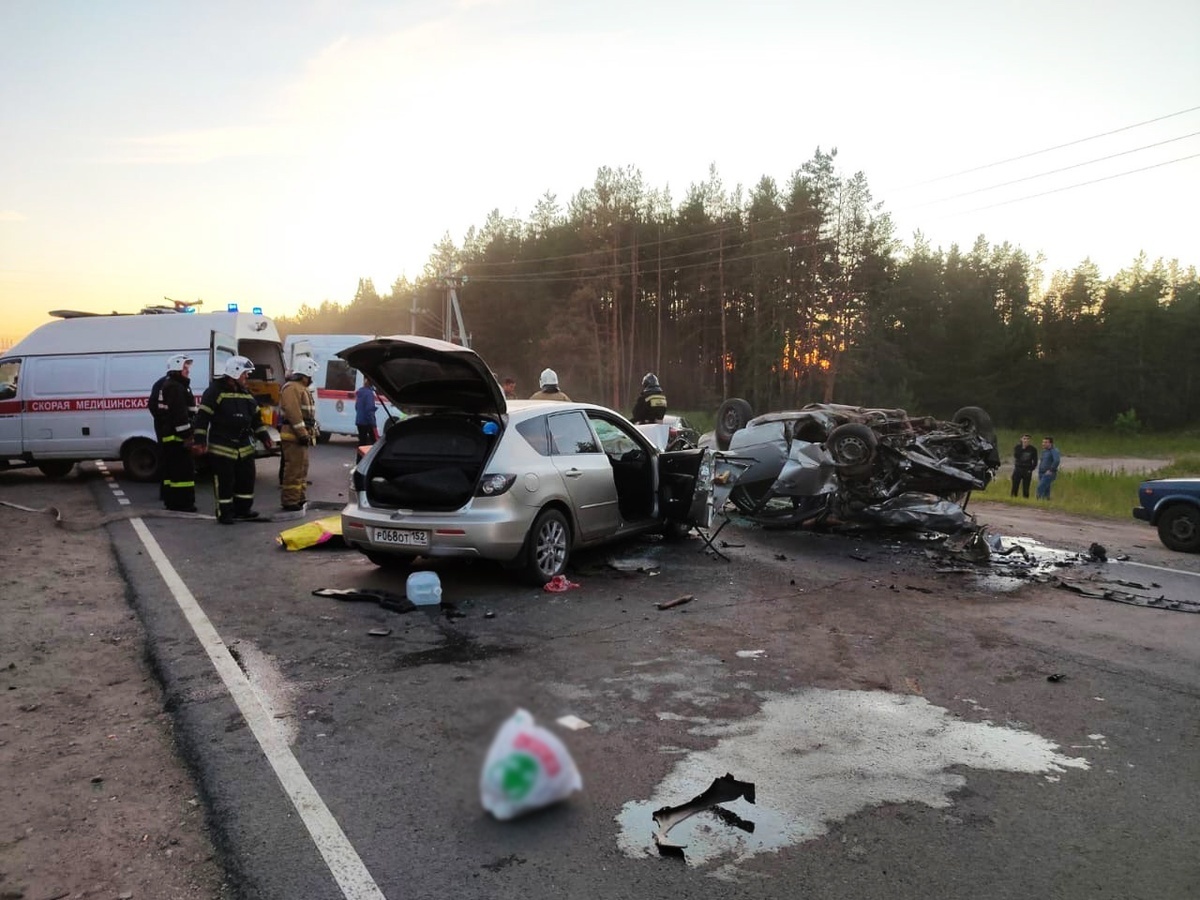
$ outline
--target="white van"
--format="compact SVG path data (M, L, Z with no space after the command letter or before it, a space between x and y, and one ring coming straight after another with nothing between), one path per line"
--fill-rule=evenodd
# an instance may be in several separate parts
M294 368L295 362L300 356L311 355L320 366L310 388L315 398L318 441L325 442L334 434L357 436L355 408L355 393L363 383L363 375L337 356L338 352L363 342L375 339L375 335L341 334L301 334L286 336L284 343L284 355L289 373ZM388 419L388 411L377 399L376 408L376 423L381 435Z
M197 400L231 355L245 355L257 364L248 384L275 439L275 411L284 375L282 347L275 323L261 314L237 312L191 313L152 307L142 313L103 315L59 311L60 319L44 324L0 356L0 469L16 465L35 465L50 477L62 477L81 460L121 460L128 475L137 480L152 480L158 476L160 454L147 401L153 383L165 373L168 357L182 352L192 356L191 381Z

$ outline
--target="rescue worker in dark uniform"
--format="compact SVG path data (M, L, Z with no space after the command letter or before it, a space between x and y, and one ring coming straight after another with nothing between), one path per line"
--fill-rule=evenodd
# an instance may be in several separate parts
M161 453L162 469L160 496L167 510L196 512L195 497L195 466L191 453L193 442L193 424L196 412L195 398L190 385L190 367L193 360L185 354L178 354L168 359L167 374L154 383L148 403L153 419Z
M642 390L635 403L632 415L633 424L657 424L662 422L667 410L667 399L656 376L652 373L647 373L642 380Z
M279 406L281 415L280 436L283 465L281 487L281 507L284 514L304 513L306 506L306 491L309 463L309 447L317 442L317 427L315 416L315 402L309 388L320 365L311 357L302 357L296 362L293 372L281 390Z
M274 445L263 422L257 401L246 387L250 372L256 367L252 361L242 356L233 356L225 364L223 374L214 380L202 397L195 421L193 453L197 456L207 454L214 479L214 491L217 501L217 520L222 524L258 518L259 514L252 510L256 469L254 440L257 436L269 451Z

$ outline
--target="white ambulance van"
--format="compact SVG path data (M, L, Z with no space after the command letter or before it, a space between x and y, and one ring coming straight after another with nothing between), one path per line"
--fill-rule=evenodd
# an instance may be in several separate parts
M363 383L362 373L352 368L335 354L359 343L375 339L376 335L342 334L301 334L286 336L284 343L284 354L289 372L293 369L297 357L310 354L320 366L310 388L315 397L316 417L319 429L318 442L325 442L334 434L357 436L355 408L355 393ZM381 435L388 418L388 411L378 399L376 405L376 424Z
M101 315L64 311L0 355L0 468L31 464L52 478L67 475L77 461L89 460L120 460L127 474L138 481L156 479L161 459L147 400L153 383L165 373L168 357L185 352L193 358L190 377L197 400L231 355L244 355L257 364L248 381L275 439L275 414L284 374L282 344L275 324L262 314L238 312L196 313L149 306L142 313Z

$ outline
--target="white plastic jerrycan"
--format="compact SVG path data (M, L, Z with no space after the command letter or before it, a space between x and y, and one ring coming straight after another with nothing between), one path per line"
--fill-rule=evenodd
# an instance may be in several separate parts
M442 590L438 574L432 571L422 570L413 572L408 576L406 584L406 594L409 601L418 606L437 605L441 603Z

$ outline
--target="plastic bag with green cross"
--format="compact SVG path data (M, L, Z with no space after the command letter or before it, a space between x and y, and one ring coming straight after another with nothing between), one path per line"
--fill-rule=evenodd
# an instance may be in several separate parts
M480 786L482 807L500 820L508 820L525 813L560 801L582 788L582 780L573 758L556 735L536 724L532 715L524 709L518 709L501 727L490 747L481 774Z

